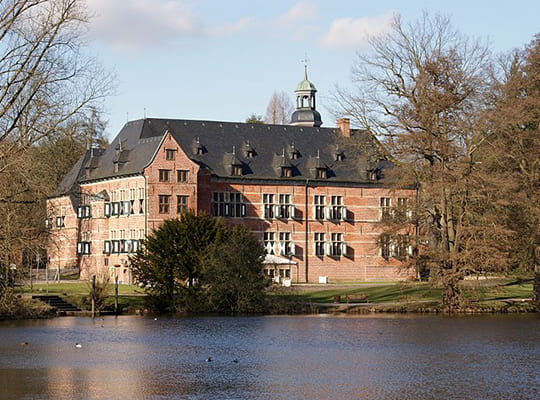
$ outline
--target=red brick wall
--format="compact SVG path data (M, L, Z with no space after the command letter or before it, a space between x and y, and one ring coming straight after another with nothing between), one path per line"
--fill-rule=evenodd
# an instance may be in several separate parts
M198 208L198 180L199 166L190 160L171 135L167 133L152 163L145 169L144 174L147 178L148 192L148 219L149 229L156 229L165 219L177 217L177 195L188 196L188 207L196 211ZM169 195L171 201L169 205L169 212L165 214L159 212L159 195ZM159 177L159 169L171 170L169 182L160 182ZM188 170L187 182L177 182L177 170ZM173 160L166 160L166 150L173 150L175 155Z
M291 259L298 266L290 268L293 281L304 282L318 282L320 276L328 276L328 282L402 279L413 275L413 271L404 269L401 262L395 259L384 260L379 254L378 237L381 231L379 223L380 213L380 197L391 197L395 205L397 197L413 197L414 192L410 190L393 191L389 189L307 185L307 207L305 186L215 182L208 171L201 171L198 165L189 159L171 135L167 133L153 161L145 170L143 176L114 179L83 185L81 189L82 193L95 194L105 191L110 195L110 201L135 200L135 213L127 216L104 217L104 199L90 198L88 202L92 208L92 218L79 220L69 198L65 197L49 200L47 205L51 216L59 215L61 211L65 213L65 228L51 228L51 244L48 248L52 266L66 267L77 265L76 244L78 240L87 240L92 242L92 255L80 257L81 278L85 279L94 274L101 275L118 273L120 281L127 283L131 277L127 254L103 255L103 241L114 239L141 239L143 235L158 227L164 219L177 217L177 195L188 196L188 207L197 211L204 210L211 213L212 192L241 192L246 203L246 218L223 218L227 224L243 224L254 232L262 242L264 231L275 231L277 243L279 232L290 232L292 241L297 247ZM263 196L265 194L289 194L296 209L297 219L264 219ZM315 220L313 213L313 200L315 195L326 196L326 205L330 205L330 196L341 196L348 213L346 221ZM346 257L315 256L313 236L315 232L325 234L325 239L329 241L331 233L341 233L349 251ZM159 213L159 195L170 195L169 213ZM170 170L169 182L160 182L159 169ZM177 182L177 170L187 170L187 182ZM144 212L139 214L138 203L141 194L145 196ZM174 151L174 160L167 159L167 150Z
M242 192L246 204L246 218L223 218L227 224L242 224L249 228L262 240L264 231L281 232L291 232L291 239L296 245L295 254L291 259L299 265L290 269L293 281L305 282L307 277L307 282L318 282L320 276L328 276L329 282L400 279L413 275L413 271L404 269L401 262L395 259L386 260L379 255L378 237L382 229L379 224L380 214L380 197L392 197L395 205L397 197L412 197L415 192L408 190L392 191L388 189L374 188L324 187L307 187L307 247L306 243L306 186L241 184L235 183L212 182L208 192L199 190L199 197L207 199L211 199L211 192ZM263 194L291 194L291 203L296 206L297 219L264 219ZM326 204L330 205L330 196L342 196L344 205L348 210L347 221L339 221L315 220L313 213L313 195L323 195L326 199ZM343 241L347 243L348 251L347 257L315 256L313 236L315 232L325 233L325 238L329 241L331 233L342 233Z

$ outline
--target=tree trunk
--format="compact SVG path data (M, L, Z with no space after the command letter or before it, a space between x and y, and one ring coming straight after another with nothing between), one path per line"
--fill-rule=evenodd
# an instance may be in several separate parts
M533 302L536 308L537 312L540 312L540 246L537 246L535 250L535 268L534 275L533 298Z
M460 292L459 283L460 279L456 274L448 270L443 278L444 289L443 287L443 305L449 313L455 312L460 309Z

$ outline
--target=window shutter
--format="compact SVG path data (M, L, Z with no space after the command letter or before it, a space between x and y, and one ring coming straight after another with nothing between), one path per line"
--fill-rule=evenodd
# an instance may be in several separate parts
M332 215L331 211L332 211L330 207L326 206L324 208L324 215L325 219L330 220L331 218L331 213Z
M347 221L348 220L347 215L347 208L344 206L342 206L341 209L341 218L343 221Z
M289 214L291 219L295 219L296 217L296 207L294 205L290 205L289 208Z
M296 249L295 244L296 243L292 242L290 244L290 255L293 255L293 257L296 253Z
M332 255L332 247L330 242L325 242L324 245L324 251L325 255L329 255L328 256Z
M105 203L104 206L104 213L105 217L110 217L111 213L111 203Z
M346 242L342 242L341 245L341 253L343 256L347 256L347 244Z

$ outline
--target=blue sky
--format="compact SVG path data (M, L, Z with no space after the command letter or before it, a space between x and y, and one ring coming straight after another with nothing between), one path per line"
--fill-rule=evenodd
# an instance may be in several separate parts
M89 33L91 48L107 69L113 71L117 78L116 94L105 101L108 137L115 136L127 120L143 118L145 111L149 117L234 121L244 121L251 113L264 114L273 91L287 91L293 97L293 90L303 76L302 58L309 57L309 78L318 88L318 108L322 115L324 126L336 126L328 110L333 107L328 98L335 84L347 86L350 76L350 68L356 53L366 51L365 35L383 32L392 14L400 13L405 21L414 21L425 10L450 16L455 27L468 36L489 40L495 54L523 47L540 31L540 2L531 0L500 1L496 0L443 1L413 0L404 1L342 0L327 1L289 0L281 1L252 0L86 0L93 15Z

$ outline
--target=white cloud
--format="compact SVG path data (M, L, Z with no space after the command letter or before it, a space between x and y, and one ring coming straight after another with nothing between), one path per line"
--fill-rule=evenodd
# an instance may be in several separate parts
M303 0L297 3L290 9L288 11L269 21L270 29L275 35L289 35L292 40L299 41L306 39L315 29L313 22L317 15L317 10L314 4L313 4Z
M292 27L296 24L300 22L313 19L316 15L317 11L315 5L306 1L299 1L289 10L285 13L277 17L274 21L281 27Z
M91 35L117 50L130 53L135 53L143 49L173 43L186 38L198 38L212 36L230 35L243 29L248 25L248 19L244 18L232 23L208 27L192 11L188 1L170 0L87 0L90 12L95 15L91 22Z
M393 17L393 13L389 13L381 16L373 17L367 17L355 19L351 18L343 18L334 20L331 24L329 29L320 40L320 44L324 47L338 49L357 50L367 45L369 37L381 35L388 32Z

